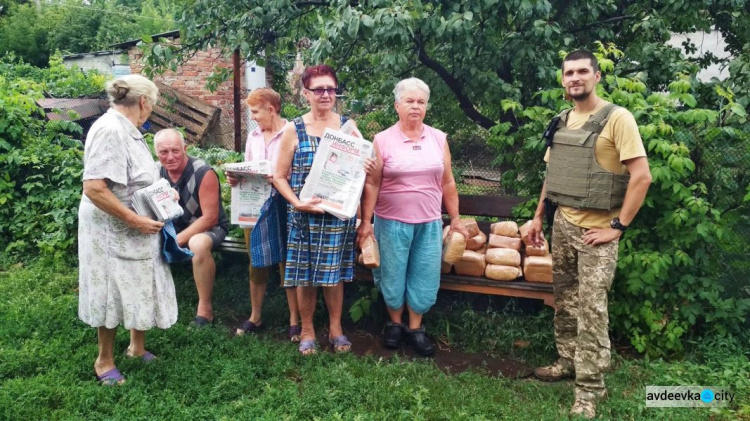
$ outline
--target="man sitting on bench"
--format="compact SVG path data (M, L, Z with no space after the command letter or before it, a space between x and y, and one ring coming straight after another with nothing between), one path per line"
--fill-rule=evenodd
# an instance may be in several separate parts
M159 168L161 176L166 179L179 194L179 203L185 213L174 221L178 244L183 247L187 245L194 254L192 260L194 277L199 298L197 313L192 323L194 326L201 327L213 323L212 292L215 275L215 264L211 251L219 246L228 233L229 222L220 200L221 192L218 177L210 165L204 161L187 155L184 138L180 132L174 129L163 129L154 136L154 146L160 163Z

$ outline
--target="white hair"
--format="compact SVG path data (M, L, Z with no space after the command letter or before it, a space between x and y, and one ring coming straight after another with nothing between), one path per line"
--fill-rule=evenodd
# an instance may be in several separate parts
M182 147L186 146L185 145L185 140L183 134L179 131L173 128L168 128L158 131L155 135L153 141L154 145L154 149L157 149L158 143L162 140L167 136L171 134L175 134L179 137Z
M395 97L395 102L400 102L401 96L405 91L414 90L420 90L427 94L427 100L429 101L430 94L430 90L427 84L420 79L413 77L402 80L396 84L393 92Z
M118 105L129 107L137 105L141 97L145 96L150 101L152 105L155 105L158 97L158 88L153 82L143 76L134 74L135 75L127 75L114 80L107 83L106 90L109 100L111 106Z

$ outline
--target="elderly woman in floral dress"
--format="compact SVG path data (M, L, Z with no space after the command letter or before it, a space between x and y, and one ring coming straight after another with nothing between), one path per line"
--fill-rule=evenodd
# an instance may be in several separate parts
M150 185L159 179L158 169L138 128L147 120L157 100L158 90L154 83L139 75L129 75L111 82L106 89L112 107L93 124L87 136L84 155L83 192L79 210L79 319L98 330L99 355L93 365L97 378L103 385L116 385L126 381L114 363L114 342L117 326L122 325L131 332L130 345L127 350L127 356L149 361L155 358L145 347L145 331L153 327L168 328L177 321L177 306L174 285L170 270L161 255L159 231L164 224L135 213L131 204L133 192Z

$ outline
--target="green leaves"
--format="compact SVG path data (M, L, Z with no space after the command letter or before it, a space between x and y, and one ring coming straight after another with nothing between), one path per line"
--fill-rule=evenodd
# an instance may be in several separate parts
M13 65L0 60L0 67L6 67L9 79L0 76L0 100L2 107L0 114L0 138L5 140L0 145L0 230L1 252L26 256L41 254L54 257L71 255L70 250L77 238L76 211L80 199L82 166L82 152L80 144L70 139L69 135L81 136L82 130L78 124L66 121L45 121L42 113L34 101L43 87L73 93L94 90L91 85L92 77L63 67L60 60L53 59L49 69L27 73L43 81L43 84L19 77L18 72L28 70L21 64Z

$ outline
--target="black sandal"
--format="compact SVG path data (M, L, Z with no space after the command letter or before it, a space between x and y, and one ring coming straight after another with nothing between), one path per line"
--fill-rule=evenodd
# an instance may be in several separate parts
M245 320L236 331L236 335L239 336L249 333L256 333L261 330L265 325L261 323L257 324L249 320Z

